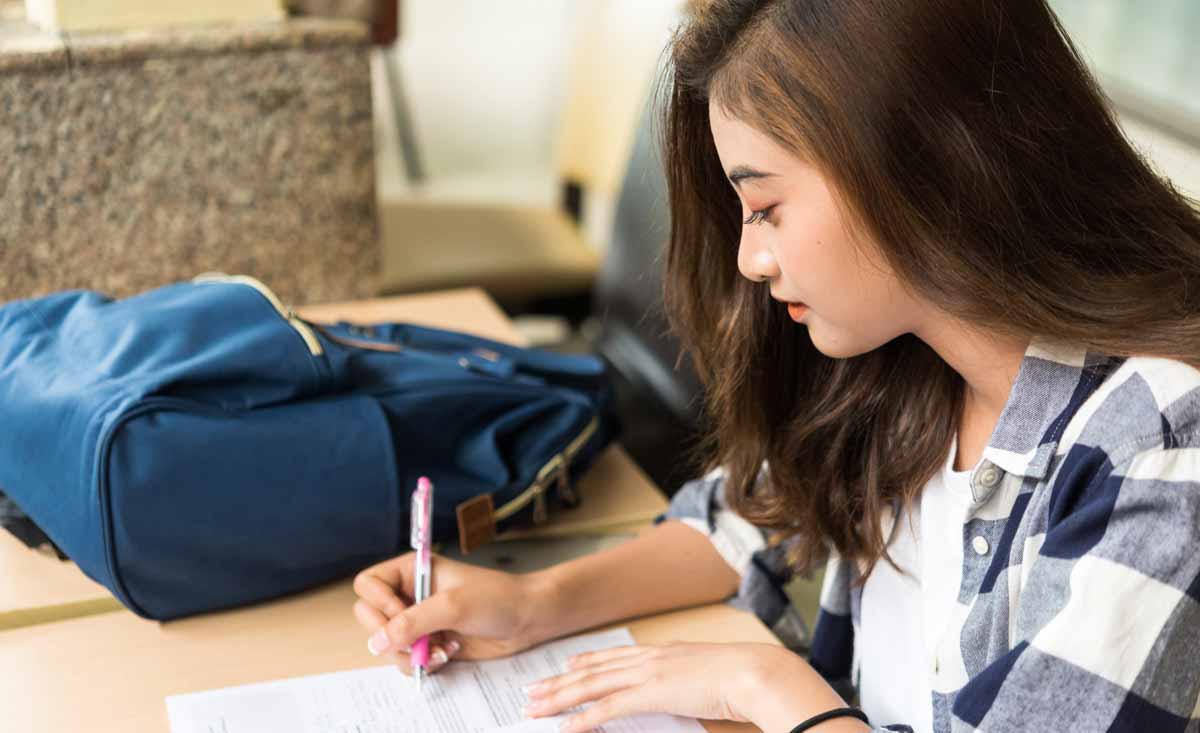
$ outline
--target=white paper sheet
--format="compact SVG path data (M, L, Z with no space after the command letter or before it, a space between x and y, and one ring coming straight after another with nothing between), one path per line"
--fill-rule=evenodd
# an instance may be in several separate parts
M570 655L635 643L627 628L553 641L510 657L478 662L454 661L426 679L420 692L413 680L391 665L282 680L169 697L165 700L172 733L555 733L562 716L533 720L524 717L521 710L528 700L521 686L566 671ZM702 733L703 729L695 720L660 714L645 714L610 721L601 728L606 733Z

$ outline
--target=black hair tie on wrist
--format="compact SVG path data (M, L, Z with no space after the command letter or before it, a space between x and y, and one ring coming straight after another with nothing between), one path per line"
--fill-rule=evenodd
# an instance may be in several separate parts
M819 724L828 720L840 717L854 717L869 725L869 720L865 713L858 709L849 707L844 707L831 710L817 715L802 722L793 728L789 733L801 733Z

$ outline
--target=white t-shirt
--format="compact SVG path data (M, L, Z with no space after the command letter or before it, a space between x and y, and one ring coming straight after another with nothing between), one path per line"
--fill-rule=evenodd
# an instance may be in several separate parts
M963 550L963 521L971 500L969 477L972 470L953 471L957 448L957 436L944 466L925 486L919 498L919 511L907 512L898 519L889 548L890 555L906 574L901 574L885 560L878 563L864 584L861 597L860 624L854 643L860 673L859 690L861 707L871 720L884 724L902 722L913 726L916 733L932 731L933 659L956 603Z

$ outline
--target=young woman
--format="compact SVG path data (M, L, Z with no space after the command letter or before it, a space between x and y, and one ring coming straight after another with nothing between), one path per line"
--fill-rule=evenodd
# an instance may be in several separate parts
M667 263L667 304L705 382L714 428L711 474L684 486L652 533L611 550L528 575L508 575L437 559L434 597L411 609L411 554L368 569L357 580L356 616L371 633L371 649L398 656L419 635L434 632L443 657L490 658L608 621L736 596L793 648L740 644L636 646L586 656L530 693L534 717L593 702L568 720L571 732L642 710L753 722L767 732L868 730L1185 730L1200 716L1200 373L1200 273L1200 215L1135 153L1044 0L714 0L697 3L675 39L663 132L672 221ZM820 617L809 640L781 588L790 573L826 562ZM856 695L870 725L843 710Z

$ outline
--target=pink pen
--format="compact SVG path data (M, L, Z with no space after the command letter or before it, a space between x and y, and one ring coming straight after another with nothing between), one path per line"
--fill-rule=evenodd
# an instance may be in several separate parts
M411 531L411 546L417 552L415 582L415 603L420 603L429 597L431 588L431 552L433 485L427 477L420 477L412 497L412 509L410 517ZM429 662L429 635L424 635L412 644L411 660L419 691Z

